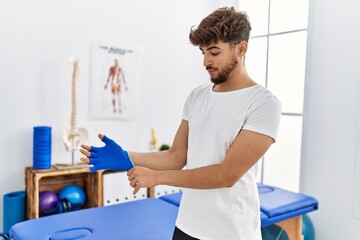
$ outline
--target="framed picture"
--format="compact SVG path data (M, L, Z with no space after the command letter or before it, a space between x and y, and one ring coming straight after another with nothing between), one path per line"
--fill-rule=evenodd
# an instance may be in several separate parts
M89 113L90 119L106 119L131 120L136 119L137 107L137 96L138 89L137 87L139 66L140 48L135 46L128 46L103 44L91 42L90 63L90 78Z

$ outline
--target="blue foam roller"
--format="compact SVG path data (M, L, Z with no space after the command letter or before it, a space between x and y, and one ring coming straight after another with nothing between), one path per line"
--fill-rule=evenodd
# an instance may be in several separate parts
M51 141L52 137L51 130L52 128L49 126L35 126L33 129L33 168L36 169L50 169L51 167Z
M21 222L25 220L26 204L26 195L25 191L19 191L10 193L4 195L3 200L3 209L4 207L3 216L3 231L8 234L9 229L15 224Z

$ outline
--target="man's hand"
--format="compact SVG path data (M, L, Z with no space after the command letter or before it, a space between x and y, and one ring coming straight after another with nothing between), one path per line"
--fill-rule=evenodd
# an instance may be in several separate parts
M130 184L134 189L133 193L134 195L141 189L139 188L148 187L152 187L156 185L158 185L158 171L152 170L148 168L136 166L137 167L134 167L130 170L127 173Z
M101 141L102 140L106 145L102 147L97 147L82 145L81 146L80 152L86 156L86 158L83 157L79 159L87 164L94 165L90 168L90 172L93 172L104 169L117 170L122 170L127 171L135 166L131 159L127 151L123 150L116 142L109 138L101 134L97 135Z

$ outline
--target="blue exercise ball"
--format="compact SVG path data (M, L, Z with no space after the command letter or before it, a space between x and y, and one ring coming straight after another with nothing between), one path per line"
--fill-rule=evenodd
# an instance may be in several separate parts
M304 214L303 216L302 214L302 235L304 236L304 240L314 240L315 238L315 232L314 227L312 222L308 216L309 215Z
M84 190L80 187L76 185L69 185L65 187L58 193L60 199L67 199L74 208L78 208L84 205L85 204L86 196Z
M271 225L261 229L262 239L265 240L289 240L289 238L286 232L280 227L276 225Z

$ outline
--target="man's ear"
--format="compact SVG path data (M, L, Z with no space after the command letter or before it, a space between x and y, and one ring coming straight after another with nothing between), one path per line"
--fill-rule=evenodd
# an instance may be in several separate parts
M241 41L241 42L237 44L237 49L239 56L243 57L246 53L247 51L248 43L245 41Z

